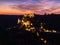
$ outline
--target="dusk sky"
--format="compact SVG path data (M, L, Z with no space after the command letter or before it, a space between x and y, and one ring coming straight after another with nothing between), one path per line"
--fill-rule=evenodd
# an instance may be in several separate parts
M0 0L0 14L19 14L32 13L41 14L48 13L46 14L50 13L49 14L53 13L60 14L60 0Z

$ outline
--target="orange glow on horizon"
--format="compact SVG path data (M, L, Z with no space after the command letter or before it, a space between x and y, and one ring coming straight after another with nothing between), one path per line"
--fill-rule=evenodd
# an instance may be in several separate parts
M0 14L28 14L33 13L33 11L27 10L23 12L22 10L12 9L0 9Z
M23 14L30 14L35 12L31 10L22 10L14 9L8 8L10 9L0 9L0 14L18 14L16 15ZM60 8L58 9L53 10L53 9L50 11L47 10L47 14L55 13L57 13L55 14L60 13ZM39 14L43 14L43 11L42 11L40 12L39 13ZM37 14L37 13L36 12L36 14Z

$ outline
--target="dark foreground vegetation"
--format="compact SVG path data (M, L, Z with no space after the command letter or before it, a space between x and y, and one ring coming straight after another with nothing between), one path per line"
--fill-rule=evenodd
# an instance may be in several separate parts
M29 31L26 31L24 27L20 28L20 25L17 24L17 20L18 18L22 18L22 14L21 16L18 16L14 15L16 16L12 15L7 16L9 15L0 15L0 45L56 45L60 45L60 34L58 33L51 33L39 32L40 36L38 37L36 34L36 32L33 33ZM36 30L39 26L39 23L44 22L42 23L46 23L45 28L49 29L51 29L49 30L54 29L60 32L60 15L58 14L52 14L50 15L43 15L45 16L39 15L35 15L35 17L31 19L31 20L34 25L35 28L36 26ZM48 43L44 44L44 42L39 39L42 37L48 41L46 42ZM15 25L15 29L14 27ZM8 30L8 28L9 28L9 29Z

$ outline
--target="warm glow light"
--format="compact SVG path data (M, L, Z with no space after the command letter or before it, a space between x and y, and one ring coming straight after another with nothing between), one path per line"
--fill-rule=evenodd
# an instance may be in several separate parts
M32 22L31 25L33 25Z
M18 25L21 21L18 17Z
M24 24L27 28L28 25L30 25L30 21L25 21L27 22L23 22L23 26Z
M49 30L44 30L44 32L49 32Z
M45 24L41 23L40 24L41 27L39 28L41 29L45 28L42 26Z
M36 28L33 27L30 28L31 30Z
M41 38L42 41L45 39Z
M30 16L30 18L34 17L34 14L32 13L28 16Z
M39 33L37 31L37 36L39 36Z
M24 17L28 17L27 16L31 18L34 17L34 14L32 13L28 14L24 14Z
M26 31L32 31L30 29L26 28Z
M47 41L45 39L44 41L45 45Z
M41 29L43 29L43 26L41 26Z
M53 29L52 32L56 33L55 29L54 31Z

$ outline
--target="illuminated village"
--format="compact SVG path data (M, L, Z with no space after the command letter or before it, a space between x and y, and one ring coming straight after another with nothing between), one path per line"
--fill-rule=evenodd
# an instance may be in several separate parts
M25 30L28 31L32 32L33 33L37 32L36 33L37 37L40 37L40 40L44 42L45 45L47 42L47 40L39 36L41 35L38 33L42 32L51 33L56 33L57 31L52 29L52 30L45 29L44 26L45 23L40 22L42 23L40 23L40 27L36 27L39 29L37 31L33 25L33 23L31 23L30 19L33 18L34 18L34 14L26 14L24 15L23 15L22 19L18 18L18 24L20 25L21 24L20 28L24 26L25 26Z
M34 16L34 14L30 15L32 14L28 15L27 14L23 16L22 19L19 19L18 17L18 24L21 24L21 26L25 26L26 31L34 31L32 32L36 31L35 28L34 26L33 28L33 23L30 22L30 18L33 18ZM53 33L51 32L56 33L56 31L54 30L50 30L46 29L43 27L45 23L40 23L40 27L38 27L40 32L49 32ZM29 16L29 20L28 18Z

